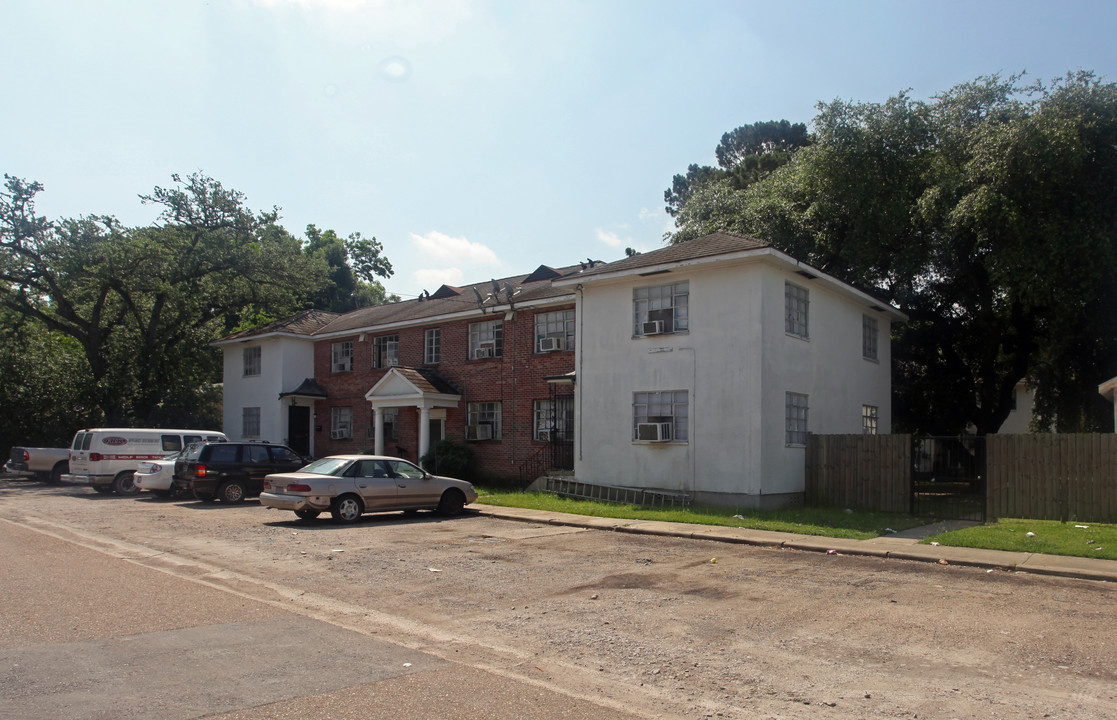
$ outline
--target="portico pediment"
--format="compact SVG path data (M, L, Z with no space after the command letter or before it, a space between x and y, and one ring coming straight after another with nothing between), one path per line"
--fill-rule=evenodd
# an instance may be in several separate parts
M447 381L436 373L413 368L393 367L376 383L366 392L365 397L374 408L409 406L423 408L456 407L460 402L461 394Z

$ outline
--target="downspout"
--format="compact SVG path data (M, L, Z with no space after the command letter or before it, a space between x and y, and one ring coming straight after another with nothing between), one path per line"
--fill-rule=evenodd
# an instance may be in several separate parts
M695 484L697 453L696 441L699 436L695 429L698 413L695 408L698 396L697 379L697 366L696 351L694 347L679 347L679 351L690 351L692 358L692 367L691 400L688 404L689 416L689 435L688 442L690 449L690 488L686 491L693 495Z
M581 379L585 336L584 331L584 308L583 287L581 283L574 287L578 295L576 303L578 325L576 351L575 386L576 408L575 416L576 428L576 444L578 461L583 461L582 450L583 445L582 436L582 384Z

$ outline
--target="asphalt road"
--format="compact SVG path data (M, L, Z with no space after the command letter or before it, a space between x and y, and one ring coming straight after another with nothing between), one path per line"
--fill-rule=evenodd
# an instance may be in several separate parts
M232 506L100 496L87 489L0 481L0 718L601 718L1117 718L1117 594L1109 583L867 557L851 557L516 522L474 514L447 520L424 514L371 516L348 528L321 520L307 524L254 503Z

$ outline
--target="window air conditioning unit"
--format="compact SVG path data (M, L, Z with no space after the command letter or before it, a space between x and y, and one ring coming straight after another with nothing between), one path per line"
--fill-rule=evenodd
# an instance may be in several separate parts
M345 361L341 362L337 362L333 363L332 368L332 372L347 372L351 371L351 361Z
M466 439L469 441L474 441L491 440L493 436L493 429L492 424L486 424L467 425L467 435Z
M637 428L636 439L640 441L657 442L667 442L672 440L673 436L673 425L669 422L659 422L657 423L638 423Z
M330 435L331 439L337 440L340 439L346 439L348 436L348 431L343 429L332 429Z
M552 430L538 430L535 437L536 441L543 442L550 442L552 439Z
M662 321L656 320L651 321L642 322L642 335L651 335L662 334L664 331L664 326Z
M543 353L550 352L561 351L565 350L565 337L545 337L539 339L539 351Z

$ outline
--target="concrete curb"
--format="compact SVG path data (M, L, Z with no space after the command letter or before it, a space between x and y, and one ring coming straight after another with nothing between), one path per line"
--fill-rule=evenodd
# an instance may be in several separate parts
M840 539L752 529L584 516L545 511L474 504L472 508L487 516L518 521L666 537L674 537L832 554L864 556L983 568L1107 582L1117 582L1117 561L1099 559L919 544L917 539L884 536L867 540Z

